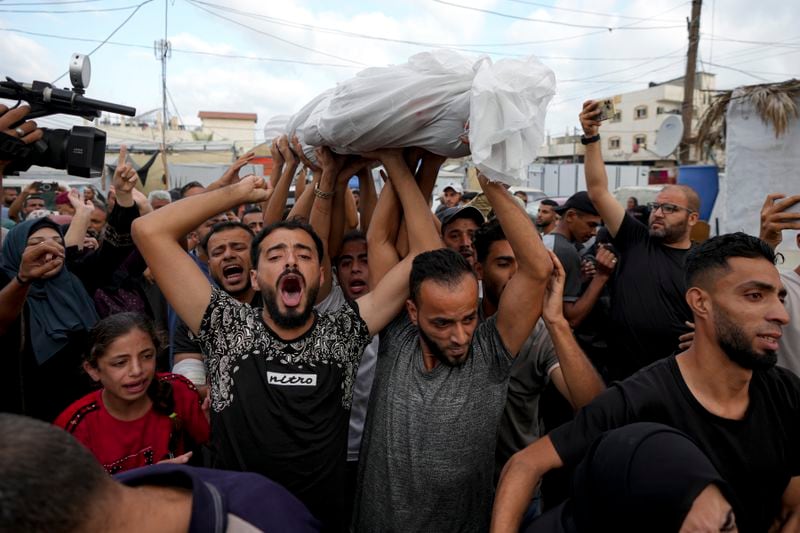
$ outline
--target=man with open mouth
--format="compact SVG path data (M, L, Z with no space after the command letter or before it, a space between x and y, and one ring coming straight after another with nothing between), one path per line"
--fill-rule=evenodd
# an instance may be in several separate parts
M270 194L262 177L249 176L232 185L175 202L141 219L134 229L134 239L166 297L197 338L205 356L209 375L212 432L210 465L216 468L262 473L294 492L328 531L345 531L349 518L344 499L348 422L359 358L374 336L398 314L408 294L408 278L415 255L441 245L426 203L399 150L372 154L381 159L404 210L409 233L419 237L410 241L410 253L392 268L370 292L330 313L317 313L314 308L323 278L325 255L322 240L309 225L295 219L267 225L253 240L249 276L253 289L262 294L263 310L244 304L211 285L177 241L208 217L243 204L264 202ZM324 148L318 154L323 176L319 184L336 182L345 163ZM314 209L330 210L332 191L317 189ZM223 268L223 282L240 283L239 272ZM370 241L370 252L380 253L389 243Z
M213 225L200 245L203 250L207 250L209 274L218 287L239 302L254 307L261 307L262 303L261 294L253 288L250 279L251 262L250 249L254 235L250 228L243 223L230 221L222 221ZM172 344L174 358L172 372L183 376L193 382L204 398L207 393L206 372L202 351L197 341L191 337L189 330L185 323L179 318Z

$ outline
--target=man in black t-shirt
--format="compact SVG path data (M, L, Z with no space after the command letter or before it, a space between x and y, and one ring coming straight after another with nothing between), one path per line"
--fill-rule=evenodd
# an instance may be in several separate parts
M687 185L666 185L650 206L649 226L643 225L630 216L609 191L599 140L598 102L585 102L580 118L584 132L582 142L586 143L585 171L588 194L613 238L613 245L620 255L616 277L610 285L611 300L610 317L613 330L609 332L610 352L615 358L606 362L611 378L622 379L648 364L672 354L677 350L680 336L689 331L686 322L692 316L685 301L684 265L686 256L691 245L690 232L698 220L700 203L697 193Z
M598 248L596 255L596 273L584 290L582 290L581 259L577 249L595 235L602 220L585 190L579 191L570 197L563 206L556 209L560 217L552 234L554 238L553 250L562 264L566 273L566 283L564 293L564 315L571 327L576 328L589 314L595 305L611 275L617 262L613 253L604 247Z
M715 237L692 250L687 259L687 300L693 313L696 330L693 344L683 353L659 361L612 387L579 412L573 422L563 425L513 457L506 466L497 493L493 522L493 532L515 531L530 496L542 475L553 468L576 465L602 433L636 422L656 422L681 430L697 444L732 490L731 502L739 531L762 532L782 523L788 532L800 526L800 427L796 422L800 417L800 378L775 365L781 330L790 320L782 302L786 292L774 263L775 255L762 240L740 233ZM570 522L568 506L554 511L564 512L562 524ZM684 526L695 523L691 512L682 517ZM725 515L719 515L716 531L724 524ZM564 531L576 531L565 525Z
M133 231L135 241L169 302L197 337L206 359L210 384L212 467L261 473L282 484L304 503L329 531L345 530L349 517L344 502L344 488L349 414L358 364L365 345L399 313L408 295L408 281L413 259L421 252L441 245L424 198L398 149L369 154L382 161L405 213L409 233L413 234L408 255L393 267L369 293L330 313L318 314L313 309L323 278L324 250L322 240L309 225L295 219L266 226L252 242L250 281L263 297L263 310L243 305L224 292L213 288L193 260L181 249L178 240L205 219L241 204L264 202L270 194L262 177L249 176L232 185L175 202L140 219ZM323 148L316 153L322 169L321 185L351 176L344 159ZM330 212L333 191L318 188L314 208ZM284 135L277 143L286 164L292 166L296 160ZM370 253L378 253L389 243L370 242Z

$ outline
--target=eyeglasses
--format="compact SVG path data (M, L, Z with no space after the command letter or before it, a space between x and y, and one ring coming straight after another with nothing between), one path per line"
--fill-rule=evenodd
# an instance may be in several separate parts
M653 212L658 211L656 210L661 209L663 213L667 215L675 213L680 210L684 210L691 214L695 212L694 210L684 207L669 203L661 203L651 202L647 204L649 209Z

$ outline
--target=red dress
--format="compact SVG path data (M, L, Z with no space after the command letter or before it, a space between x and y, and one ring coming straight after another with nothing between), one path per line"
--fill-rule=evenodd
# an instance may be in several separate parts
M194 385L183 376L166 373L156 375L156 379L172 384L175 409L172 417L157 413L152 409L139 419L128 421L117 420L107 410L102 400L102 389L89 394L72 404L56 419L55 424L71 433L93 453L110 475L142 466L153 464L170 457L170 453L176 456L186 452L191 443L204 444L209 440L209 425L201 408L200 398Z

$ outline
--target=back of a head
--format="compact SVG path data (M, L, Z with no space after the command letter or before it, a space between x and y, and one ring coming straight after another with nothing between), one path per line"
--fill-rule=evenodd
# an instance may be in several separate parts
M412 300L417 301L421 286L424 281L430 280L443 285L456 286L465 275L475 276L468 262L458 253L448 248L442 248L436 250L425 252L418 255L413 260L409 283Z
M148 195L148 202L151 203L155 200L159 200L171 203L172 201L172 197L169 191L161 190L152 190Z
M728 260L733 257L752 258L762 258L771 263L775 264L775 253L764 241L741 232L737 232L714 237L691 249L687 255L685 268L686 272L685 276L687 289L696 286L707 288L720 272L726 272L730 270Z
M0 532L23 531L31 533L53 533L78 531L94 509L94 505L112 481L92 453L65 431L48 423L22 416L3 413L0 417L0 521Z

